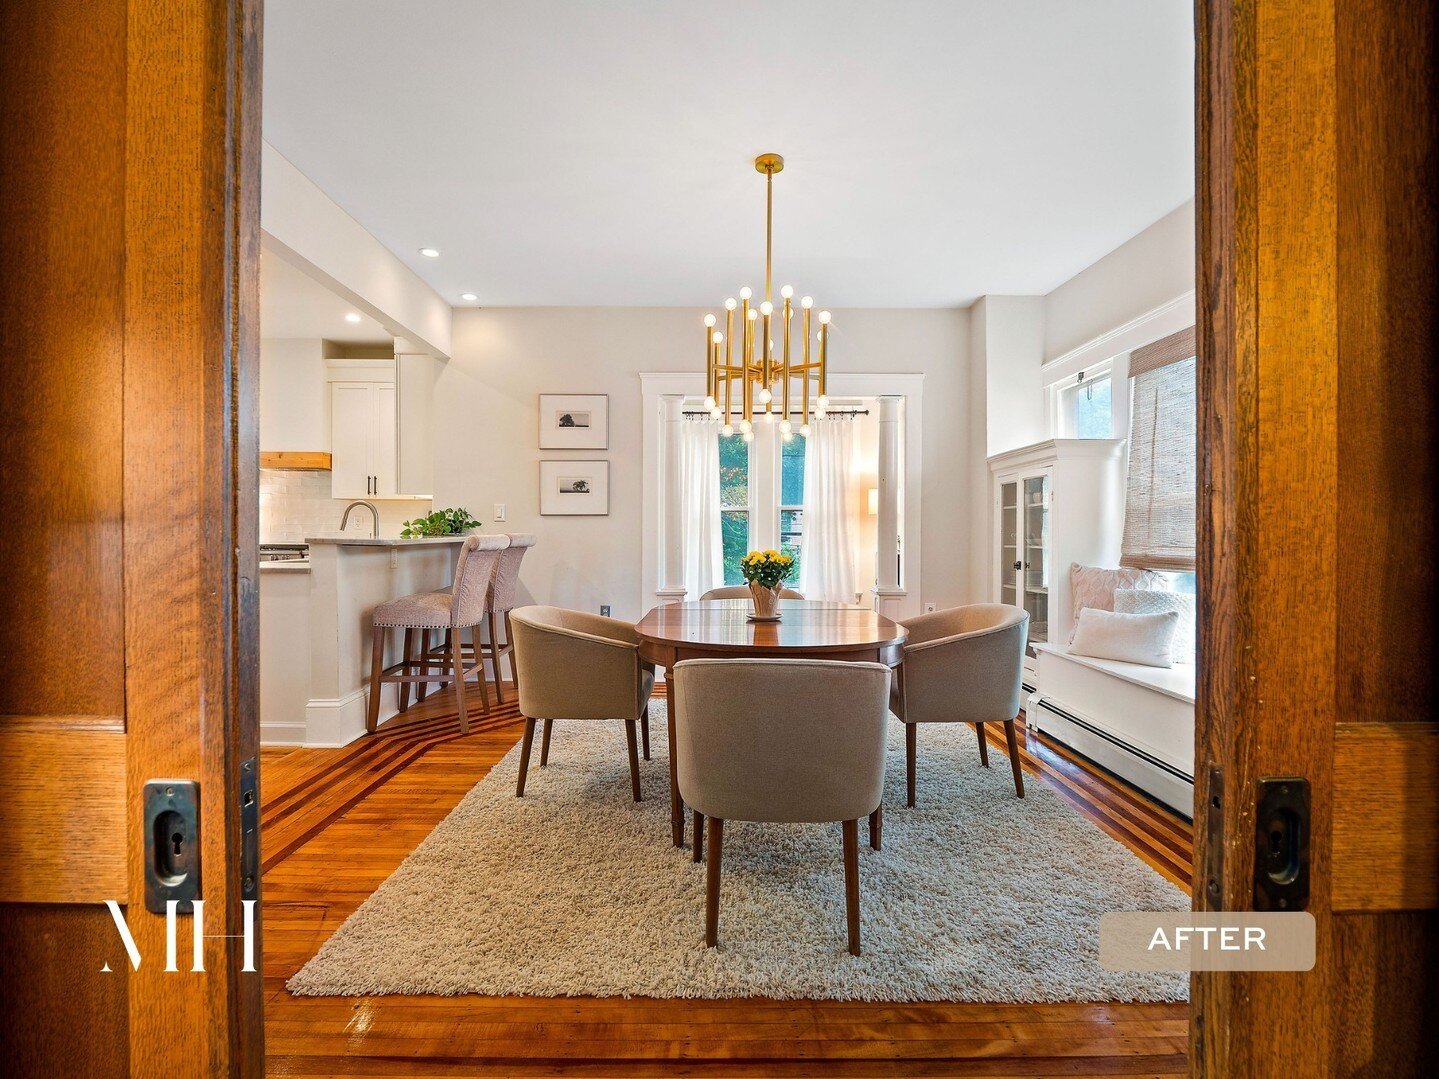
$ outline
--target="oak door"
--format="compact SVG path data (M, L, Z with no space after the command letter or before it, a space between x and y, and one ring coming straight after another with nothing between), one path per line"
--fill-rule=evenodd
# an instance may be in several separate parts
M1218 1076L1434 1075L1434 972L1439 936L1439 727L1433 722L1435 633L1436 347L1439 337L1436 11L1429 0L1204 0L1198 5L1199 311L1199 566L1200 624L1195 895L1201 910L1255 910L1265 868L1255 851L1280 842L1256 807L1262 779L1294 776L1309 783L1307 908L1317 921L1317 965L1308 973L1205 973L1193 978L1191 1041L1195 1074Z
M0 605L0 1053L8 1075L257 1075L261 1069L260 974L245 972L245 899L258 899L255 678L256 402L260 13L258 0L6 0L0 17L0 349L8 368L0 387ZM177 900L178 963L166 971L167 917L146 908L146 867L167 856L156 878L166 888L197 880L203 915ZM198 819L154 817L148 854L143 786L160 778L162 792L195 783ZM106 899L122 913L136 962ZM196 918L203 972L192 971Z

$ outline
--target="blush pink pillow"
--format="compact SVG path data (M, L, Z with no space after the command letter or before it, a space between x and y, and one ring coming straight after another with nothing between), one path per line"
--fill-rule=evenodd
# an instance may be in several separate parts
M1114 594L1117 589L1163 589L1164 580L1152 571L1132 568L1110 568L1083 566L1073 562L1070 567L1071 613L1071 641L1078 625L1081 609L1091 608L1107 611L1114 611Z

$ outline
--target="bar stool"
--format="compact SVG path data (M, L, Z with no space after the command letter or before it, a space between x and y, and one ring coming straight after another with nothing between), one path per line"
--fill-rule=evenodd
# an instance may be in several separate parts
M500 667L500 658L508 656L513 680L518 694L518 672L513 656L513 636L510 613L516 606L516 596L520 565L527 549L537 543L534 534L508 534L509 546L500 553L494 579L486 606L486 617L489 633L489 645L483 648L482 658L491 661L496 686L497 700L505 704ZM497 625L497 615L502 618L504 626L504 641L501 645ZM474 637L477 648L481 647L479 627L475 628Z
M505 536L471 535L460 549L453 586L448 590L414 594L379 604L373 612L371 678L366 727L371 734L378 728L379 693L384 683L400 684L400 713L407 711L409 684L454 683L462 733L468 731L468 714L464 680L478 670L483 712L488 716L490 709L480 662L466 669L460 641L462 629L477 627L484 617L487 598L500 552L509 544ZM423 648L418 658L411 658L416 630L426 638L431 630L438 630L450 640L449 663L433 662ZM404 646L401 661L385 669L383 659L386 634L391 629L405 629Z

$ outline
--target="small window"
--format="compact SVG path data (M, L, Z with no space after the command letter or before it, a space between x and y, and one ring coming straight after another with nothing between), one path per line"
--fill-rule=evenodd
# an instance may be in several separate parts
M1062 390L1060 397L1060 425L1062 437L1086 439L1112 438L1111 379L1107 373L1088 378L1081 373L1078 381Z
M722 560L725 585L744 584L740 563L750 548L750 480L749 475L750 445L738 437L720 437L719 444Z
M793 437L780 443L781 461L779 519L780 550L796 559L789 581L791 587L798 587L803 537L804 466L807 438Z

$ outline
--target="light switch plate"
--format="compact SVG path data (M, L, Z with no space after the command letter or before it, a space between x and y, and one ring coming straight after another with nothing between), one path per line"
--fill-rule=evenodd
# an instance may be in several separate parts
M937 608L936 602L926 602L924 605L924 613L934 613Z
M611 614L611 606L607 604L600 606L600 614L605 617L609 617Z
M506 518L506 505L502 503L495 503L494 508L493 517L495 522L504 522Z

